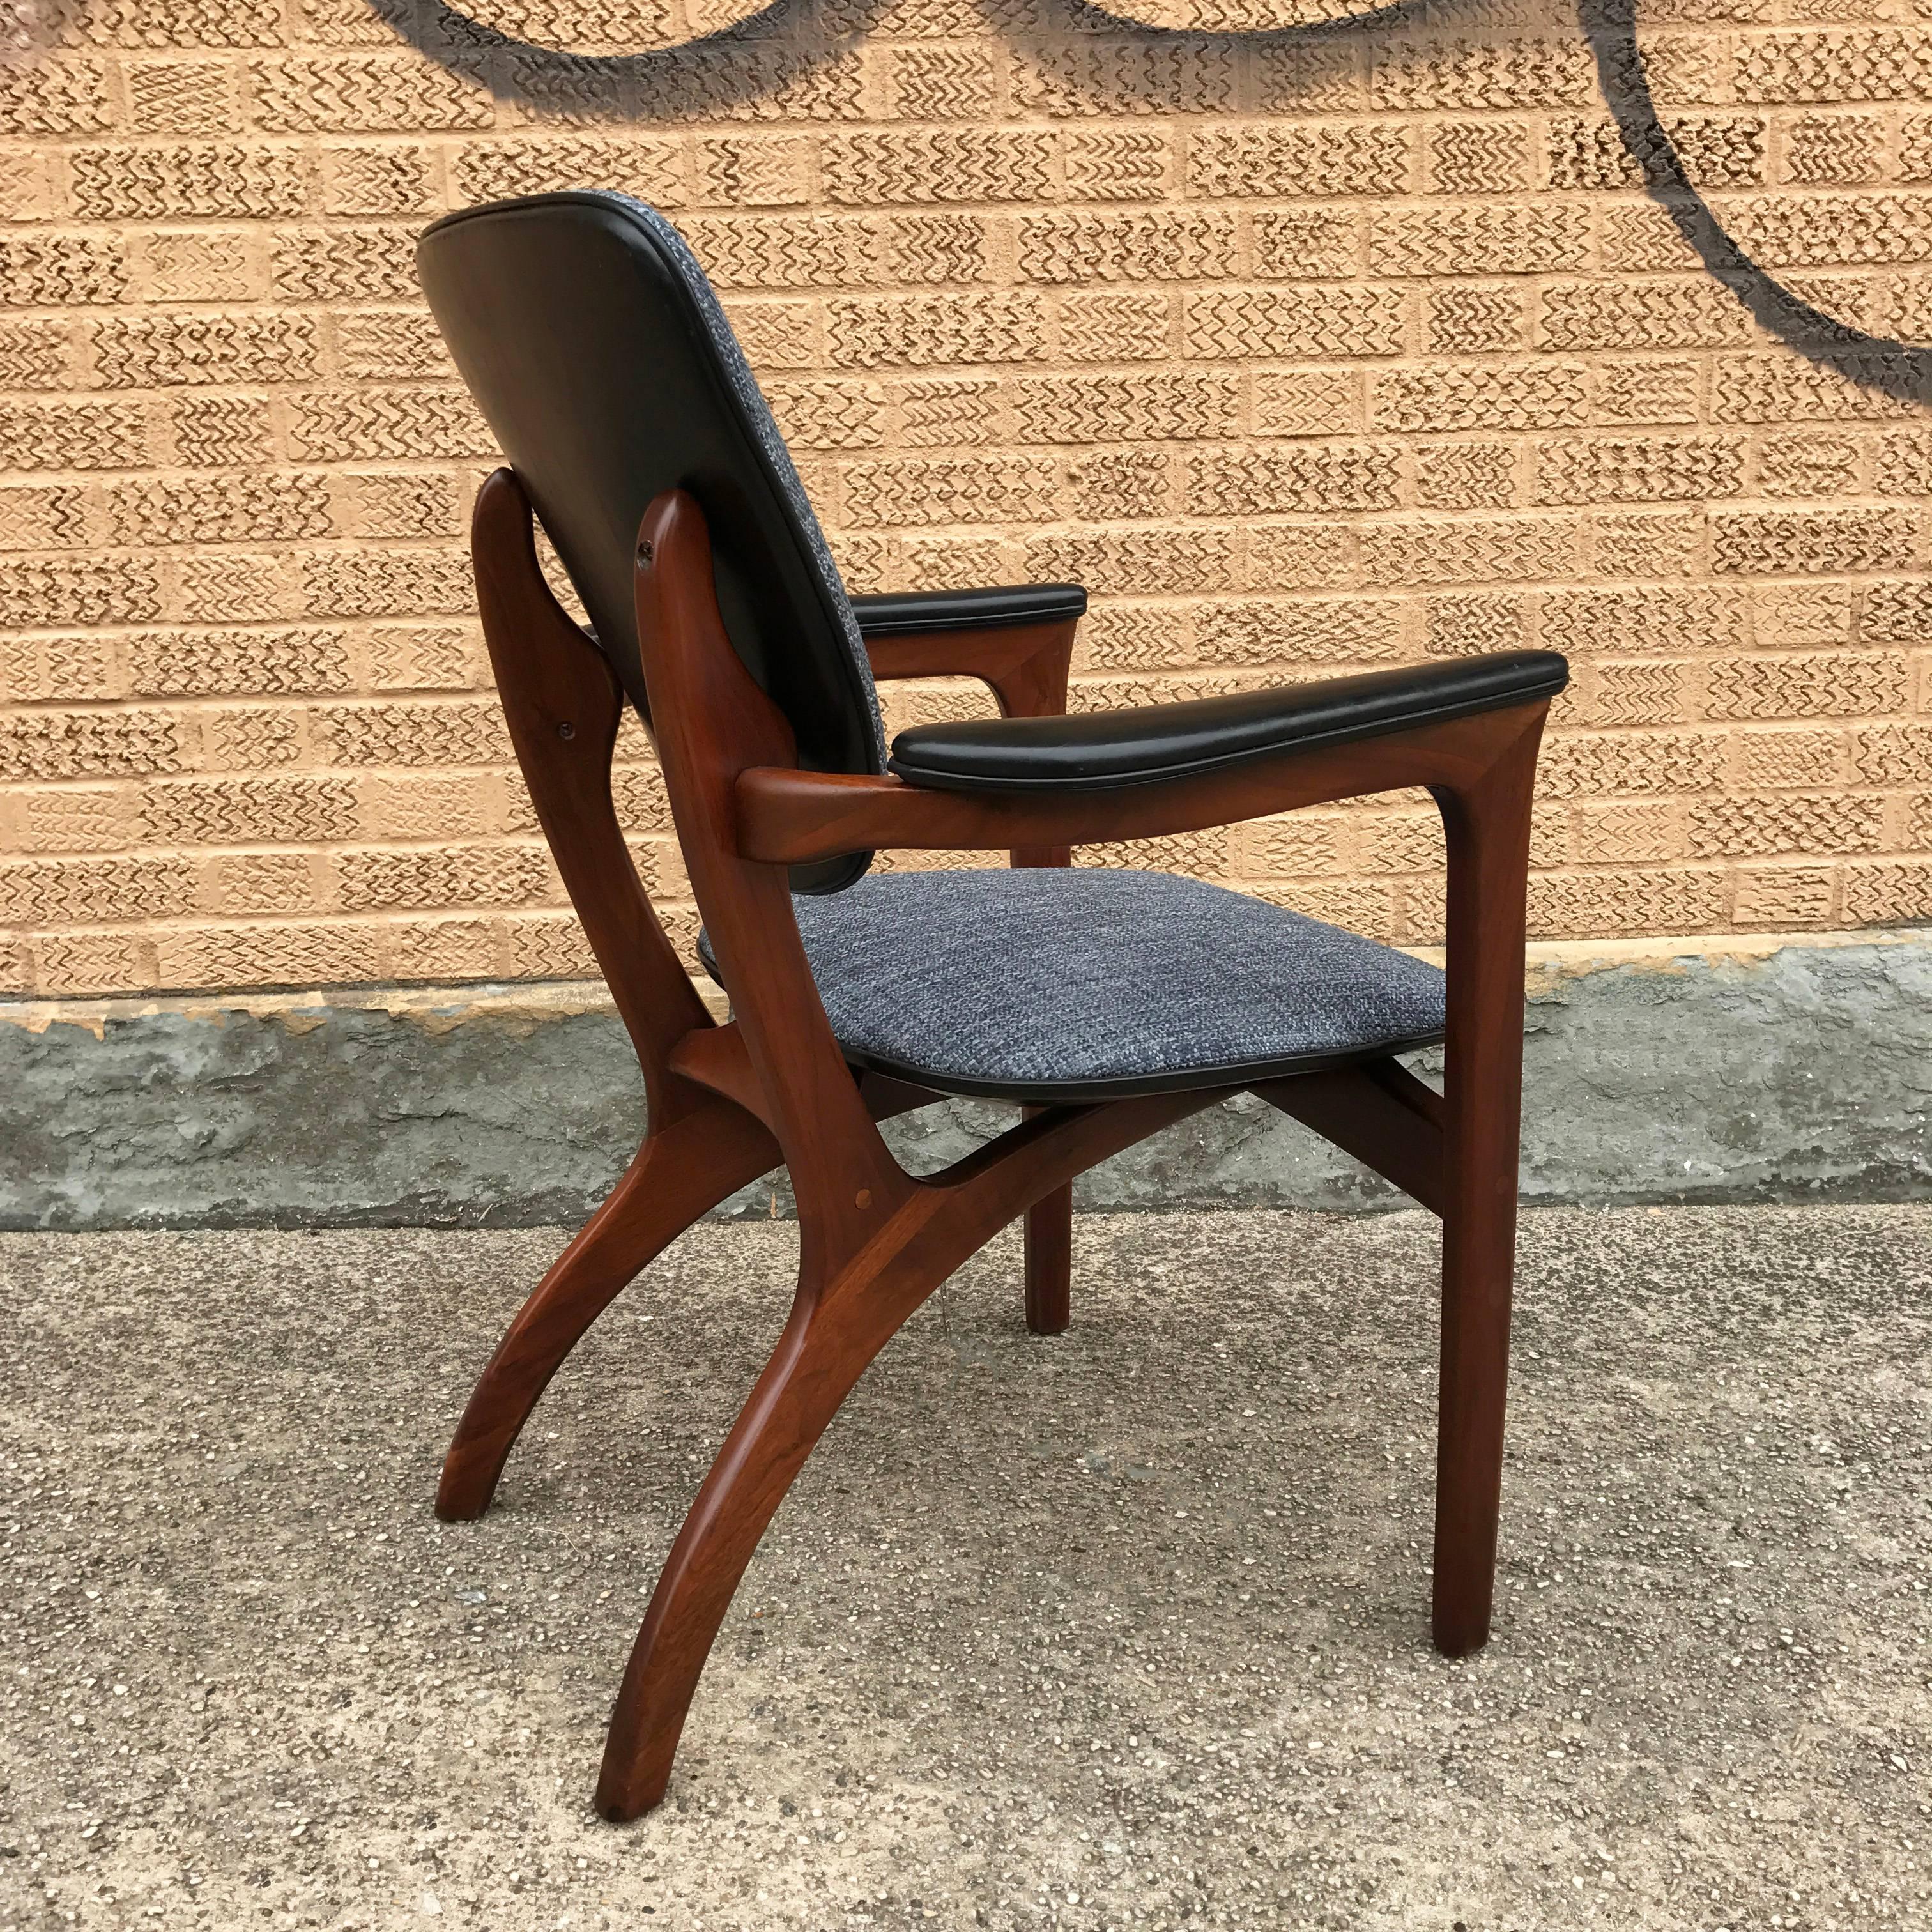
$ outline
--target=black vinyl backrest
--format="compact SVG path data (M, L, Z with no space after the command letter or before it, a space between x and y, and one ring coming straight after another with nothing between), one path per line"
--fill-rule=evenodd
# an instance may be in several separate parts
M425 231L417 247L418 273L451 355L534 506L629 697L649 721L633 602L634 542L643 512L658 494L681 486L697 497L710 526L718 604L729 637L748 670L789 718L804 768L860 774L884 770L884 734L865 648L836 568L775 423L700 266L676 232L656 210L616 194L575 191L496 202L447 217ZM836 891L865 872L869 853L794 868L795 890Z

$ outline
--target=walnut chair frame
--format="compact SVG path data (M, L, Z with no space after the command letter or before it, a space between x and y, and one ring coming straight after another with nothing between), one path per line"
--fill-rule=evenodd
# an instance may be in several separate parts
M1242 1088L1193 1089L1036 1109L977 1153L928 1178L909 1177L886 1150L877 1123L942 1096L850 1065L830 1028L799 934L788 868L864 848L1006 850L1016 866L1064 865L1072 846L1200 830L1318 803L1420 785L1439 803L1448 850L1446 1073L1440 1096L1390 1057L1262 1082L1252 1090L1391 1180L1442 1220L1441 1372L1432 1630L1436 1647L1452 1657L1481 1646L1490 1630L1500 1490L1517 1184L1526 890L1533 776L1548 698L1114 790L1055 796L949 792L880 776L802 770L788 719L735 655L714 589L712 546L698 500L676 488L650 503L635 546L635 615L658 746L685 860L734 1004L729 1023L715 1023L667 939L631 862L612 802L610 767L624 695L606 658L553 596L538 564L526 491L507 468L485 483L475 510L473 551L484 628L516 754L547 838L638 1057L648 1096L648 1130L626 1173L516 1316L474 1391L446 1457L436 1509L448 1521L483 1514L512 1448L548 1381L598 1315L667 1244L732 1192L782 1162L791 1176L801 1227L800 1269L790 1317L675 1539L631 1655L609 1730L596 1804L610 1820L632 1819L662 1798L691 1697L741 1576L790 1484L864 1367L926 1298L998 1230L1024 1216L1028 1323L1050 1333L1067 1322L1070 1183L1092 1165ZM1076 619L898 633L866 640L878 678L964 674L988 683L1010 716L1061 711Z

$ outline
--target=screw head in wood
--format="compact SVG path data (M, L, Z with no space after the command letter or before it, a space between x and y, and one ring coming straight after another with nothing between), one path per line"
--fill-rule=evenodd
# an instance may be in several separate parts
M556 734L560 739L567 741L574 739L575 731L574 723L566 721L558 723Z
M862 1210L870 1206L872 1198L869 1189L860 1189L855 1196L855 1205Z
M649 539L640 539L637 546L636 554L637 560L640 565L650 565L653 559L653 545Z

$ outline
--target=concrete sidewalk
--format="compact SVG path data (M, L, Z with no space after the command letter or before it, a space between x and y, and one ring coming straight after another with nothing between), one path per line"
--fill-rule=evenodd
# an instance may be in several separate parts
M0 1926L273 1928L1310 1927L1480 1932L1566 1928L1912 1928L1932 1918L1932 1208L1875 1207L1540 1211L1526 1220L1498 1629L1483 1657L1452 1666L1426 1643L1436 1237L1429 1219L1251 1213L1084 1218L1078 1229L1075 1328L1052 1341L1025 1336L1010 1237L950 1283L875 1365L801 1479L740 1595L700 1694L667 1805L634 1827L605 1826L588 1804L608 1707L658 1561L785 1308L796 1231L788 1223L701 1226L617 1304L550 1391L486 1522L442 1528L428 1510L441 1442L490 1342L560 1239L548 1231L0 1237L11 1345L1 1360L5 1775L0 1781Z

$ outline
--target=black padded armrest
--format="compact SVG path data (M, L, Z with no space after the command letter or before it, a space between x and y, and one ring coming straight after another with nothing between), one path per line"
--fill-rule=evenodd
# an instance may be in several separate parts
M1084 588L1072 584L1030 584L991 588L881 594L853 597L850 601L862 637L1024 625L1078 618L1088 608Z
M889 769L909 784L955 790L1102 790L1194 776L1286 753L1346 743L1556 695L1568 682L1568 661L1553 652L1526 651L1494 654L1217 698L1060 717L981 720L915 727L895 737Z

